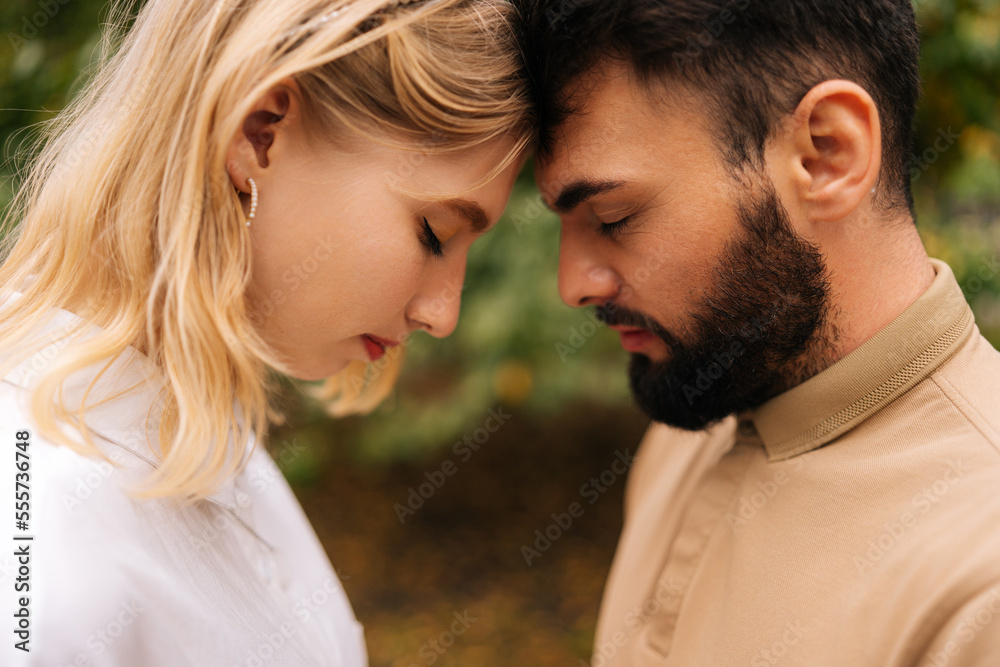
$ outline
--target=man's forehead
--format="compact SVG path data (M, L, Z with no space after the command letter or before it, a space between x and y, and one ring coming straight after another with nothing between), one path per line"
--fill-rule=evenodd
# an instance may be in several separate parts
M663 152L673 153L682 149L689 139L709 139L710 127L704 111L704 98L685 85L669 83L643 83L623 65L608 64L602 69L590 72L573 82L568 90L570 112L559 126L552 129L549 150L538 158L540 187L543 179L568 181L577 180L607 181L620 179L622 171L648 160L659 162L664 158Z
M565 92L567 114L560 124L550 130L552 151L548 161L556 162L565 160L567 153L590 150L603 151L610 145L626 140L642 141L647 133L664 130L675 119L692 115L692 111L704 107L698 105L684 86L641 82L620 66L616 69L605 69L585 74L570 84Z
M636 120L648 111L649 101L627 77L613 77L592 75L572 83L567 93L569 114L555 130L555 136L575 137L579 141L600 139L609 131L619 133L630 130Z
M650 123L678 116L692 116L703 118L708 96L691 83L671 77L653 75L647 78L640 78L629 64L616 60L607 60L576 78L566 86L562 96L566 103L565 107L570 112L558 128L568 133L583 135L617 129L631 129L637 124Z
M620 84L610 84L608 88L589 88L587 98L583 100L576 100L578 104L562 123L551 130L551 138L548 151L539 157L540 170L546 173L587 171L593 164L611 161L621 150L628 148L634 141L635 135L642 131L642 125L636 122L636 109L627 103L627 99L623 94L609 95L609 91L620 92Z
M655 119L644 114L630 101L632 96L621 82L605 81L601 87L589 86L589 97L553 131L548 152L539 156L536 182L543 196L549 204L553 204L561 191L569 184L581 182L594 183L627 181L637 161L641 162L645 146L644 137L655 130Z

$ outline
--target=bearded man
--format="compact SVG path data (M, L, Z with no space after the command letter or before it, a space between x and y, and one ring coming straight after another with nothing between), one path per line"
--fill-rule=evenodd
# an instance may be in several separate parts
M909 0L539 0L525 4L524 40L542 124L536 174L543 197L562 219L559 283L562 298L573 307L595 307L631 354L630 381L637 404L655 421L642 444L626 490L624 528L602 602L593 666L862 665L1000 665L1000 354L981 336L955 276L946 263L927 257L914 224L909 167L913 118L919 95L919 35ZM981 272L997 271L995 254L983 253Z

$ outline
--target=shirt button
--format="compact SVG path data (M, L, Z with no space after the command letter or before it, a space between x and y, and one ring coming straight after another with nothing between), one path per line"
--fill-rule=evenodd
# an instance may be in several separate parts
M261 558L258 563L259 570L264 580L267 584L271 584L274 578L273 565L267 559Z

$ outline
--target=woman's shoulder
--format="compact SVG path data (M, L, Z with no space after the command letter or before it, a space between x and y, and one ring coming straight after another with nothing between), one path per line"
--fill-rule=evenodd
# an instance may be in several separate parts
M129 498L114 465L98 457L89 457L44 438L33 428L26 414L26 391L8 382L0 381L0 438L8 439L0 469L0 487L18 500L14 527L18 552L10 562L0 562L4 568L26 566L26 574L16 594L15 605L23 598L30 612L30 653L14 664L118 664L95 660L108 650L106 624L130 622L142 605L133 569L122 566L137 545L129 528L137 521Z
M22 494L29 530L44 544L40 550L61 564L67 562L66 554L84 555L91 550L103 552L110 543L122 544L130 539L129 525L136 521L135 503L129 493L130 485L143 474L145 463L93 433L91 438L104 456L84 454L62 444L56 444L41 434L27 414L27 392L0 380L0 421L5 427L0 437L13 439L3 450L11 453L0 463L1 485L11 485L11 492ZM62 430L74 440L80 440L79 431L63 425Z
M51 441L37 429L28 413L29 391L5 381L0 381L0 438L15 439L0 450L8 453L0 463L0 488L10 487L10 494L19 499L25 535L31 535L34 549L33 571L42 590L58 591L59 604L46 607L45 614L49 617L54 613L62 617L75 611L83 613L105 601L119 599L143 577L142 570L132 566L146 559L147 546L144 511L131 492L152 469L151 465L95 432L89 437L98 449L91 455ZM78 430L62 424L61 430L76 442L83 440Z
M46 497L60 496L62 506L68 514L96 494L100 489L124 491L122 484L126 475L115 475L116 469L128 470L136 474L149 465L140 458L127 455L126 451L96 434L91 434L102 455L86 455L61 444L57 444L40 434L29 414L28 407L29 394L25 389L5 381L0 381L0 424L4 424L5 435L20 443L20 455L8 465L27 467L34 486L43 486ZM63 432L76 441L82 440L78 429L62 426Z

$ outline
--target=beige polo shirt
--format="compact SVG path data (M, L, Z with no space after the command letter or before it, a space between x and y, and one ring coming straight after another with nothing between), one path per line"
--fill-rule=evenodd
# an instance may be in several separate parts
M864 345L822 373L739 418L733 417L702 433L690 433L654 424L643 441L626 493L625 524L602 603L592 665L605 666L893 666L1000 666L1000 354L981 336L950 267L934 259L936 279L920 299Z

